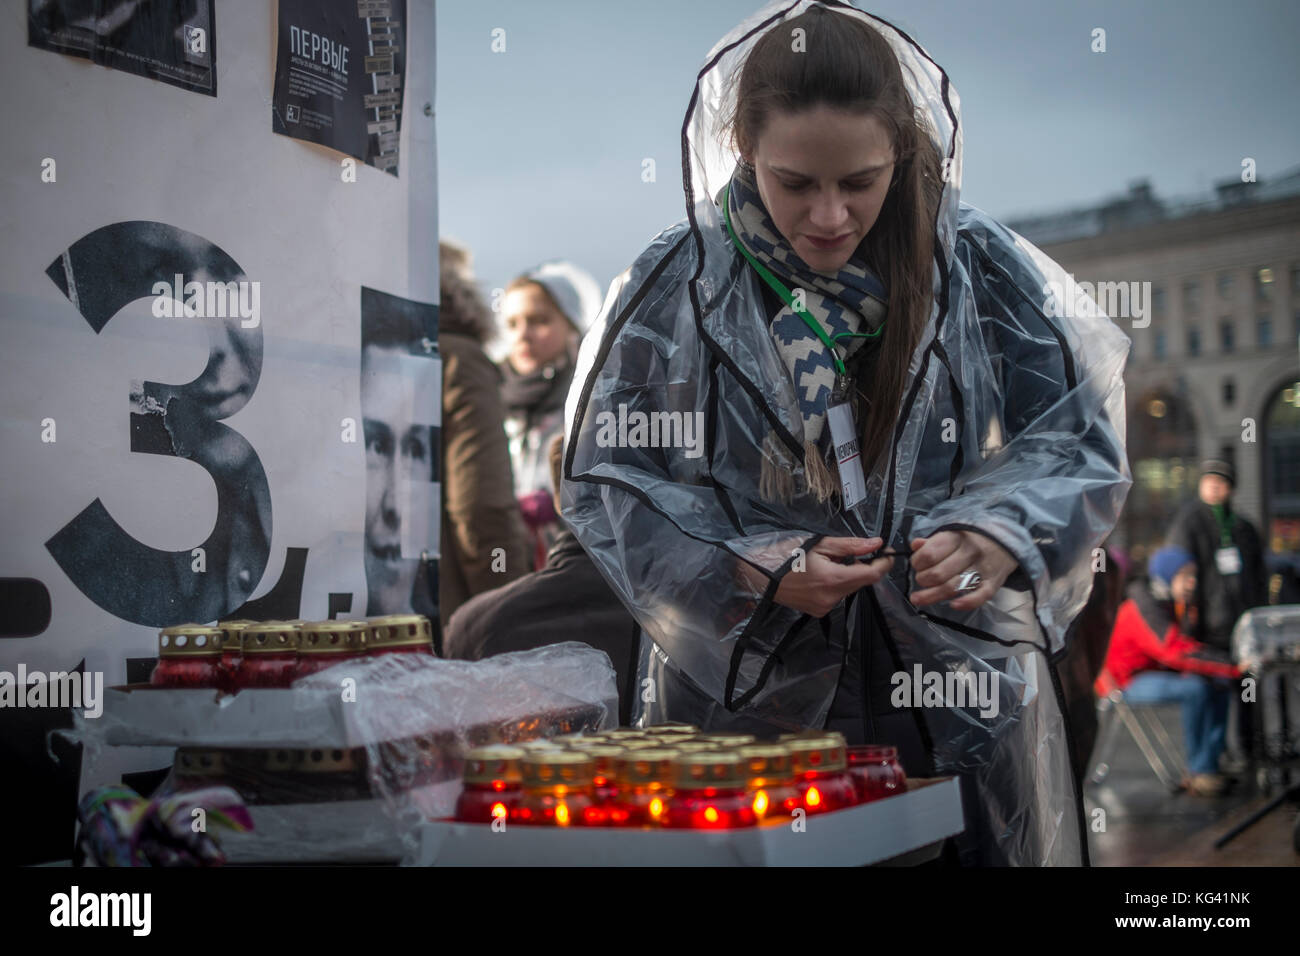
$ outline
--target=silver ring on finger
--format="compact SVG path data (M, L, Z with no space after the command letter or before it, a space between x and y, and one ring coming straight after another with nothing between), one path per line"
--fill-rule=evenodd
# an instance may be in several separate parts
M969 569L960 575L955 590L959 593L967 593L978 589L982 582L982 577L979 572L973 569Z

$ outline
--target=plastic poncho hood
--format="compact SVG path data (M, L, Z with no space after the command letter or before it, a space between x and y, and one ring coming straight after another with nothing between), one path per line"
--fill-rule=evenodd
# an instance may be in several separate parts
M937 215L931 316L911 359L899 417L885 452L869 468L867 501L849 513L804 492L785 502L764 500L758 489L766 436L801 434L795 388L771 337L759 279L727 237L717 197L739 160L723 133L732 77L763 33L814 4L771 3L715 45L698 77L682 133L687 218L661 233L610 288L597 324L584 341L568 408L563 517L644 630L636 699L641 723L678 720L710 727L772 732L825 726L853 633L775 603L775 590L822 536L879 536L905 552L911 538L961 528L989 536L1018 559L1017 581L973 613L912 606L906 561L870 590L882 627L868 639L885 641L897 673L989 680L996 691L993 708L951 698L907 708L927 748L927 773L961 777L968 829L958 842L966 863L1074 864L1087 860L1080 788L1071 768L1061 689L1052 664L1090 591L1094 551L1114 526L1129 485L1124 439L1123 371L1130 341L1091 301L1079 298L1061 319L1044 293L1053 281L1070 290L1064 271L1028 242L961 200L960 100L943 70L912 39L888 23L845 4L825 5L869 23L886 37L899 61L914 104L947 168Z

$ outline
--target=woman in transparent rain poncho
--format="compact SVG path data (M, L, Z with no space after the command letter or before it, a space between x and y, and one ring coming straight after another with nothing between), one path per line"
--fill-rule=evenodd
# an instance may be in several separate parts
M584 342L570 399L562 514L644 630L636 693L639 724L676 720L766 735L812 727L839 729L853 743L894 743L910 777L960 777L967 828L955 843L967 864L1078 864L1087 860L1081 793L1069 762L1069 732L1052 663L1089 592L1093 554L1117 519L1129 482L1125 453L1123 371L1129 339L1089 301L1074 302L1066 320L1043 290L1066 274L1033 246L958 198L961 179L959 100L944 71L915 42L890 24L846 5L802 2L766 6L715 46L699 76L682 129L687 219L661 233L609 290L598 330ZM922 695L935 673L953 696ZM859 442L862 480L855 482L850 446Z

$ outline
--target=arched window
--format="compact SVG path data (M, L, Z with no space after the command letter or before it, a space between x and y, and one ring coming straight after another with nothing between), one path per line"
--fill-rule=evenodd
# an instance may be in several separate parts
M1137 567L1162 544L1178 507L1194 495L1198 471L1197 424L1189 403L1167 390L1159 389L1144 394L1131 406L1128 420L1127 443L1133 482L1121 519L1122 542Z
M1265 407L1262 452L1265 527L1263 536L1273 552L1300 552L1300 380L1279 388Z

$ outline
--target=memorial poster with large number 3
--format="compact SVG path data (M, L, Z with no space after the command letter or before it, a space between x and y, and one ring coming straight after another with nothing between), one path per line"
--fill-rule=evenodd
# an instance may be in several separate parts
M7 144L0 225L8 239L0 270L0 510L0 670L69 670L82 661L112 684L126 680L128 660L153 656L159 627L233 617L320 619L413 610L435 615L439 496L440 363L437 348L437 310L423 277L436 272L436 249L421 263L407 253L408 226L435 211L413 208L411 181L365 167L345 176L339 157L271 133L264 119L276 52L263 4L233 5L220 22L224 69L258 82L224 84L220 98L202 96L27 46L18 30L0 37L0 83L29 92L0 106L6 128L26 131ZM402 147L412 172L433 170L423 142ZM432 4L413 4L412 14L432 17ZM432 45L409 54L432 64Z

